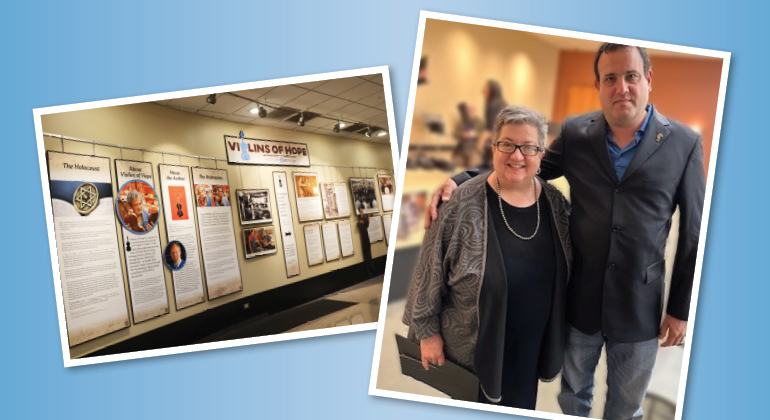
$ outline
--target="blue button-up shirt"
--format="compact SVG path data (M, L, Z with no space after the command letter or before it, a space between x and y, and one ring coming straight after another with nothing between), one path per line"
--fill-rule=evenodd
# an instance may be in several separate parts
M622 179L626 169L635 155L636 150L647 128L651 117L654 111L652 104L648 104L646 108L647 115L640 129L635 133L633 141L626 146L625 148L621 149L614 139L608 125L607 130L606 140L610 159L614 167L616 174L618 180Z

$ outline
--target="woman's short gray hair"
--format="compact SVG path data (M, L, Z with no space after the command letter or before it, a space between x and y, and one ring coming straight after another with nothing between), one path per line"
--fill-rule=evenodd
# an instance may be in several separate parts
M538 112L528 108L514 105L504 108L497 116L494 124L493 135L493 141L497 141L503 126L509 124L526 124L536 128L538 135L538 143L540 147L545 148L545 139L547 134L548 126L546 118Z
M134 190L131 190L127 193L126 200L129 205L133 205L133 202L138 199L138 200L143 201L143 197L138 191Z

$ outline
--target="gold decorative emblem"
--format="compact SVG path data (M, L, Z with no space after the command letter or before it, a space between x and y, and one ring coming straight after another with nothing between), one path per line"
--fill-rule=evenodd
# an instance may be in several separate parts
M99 195L97 187L91 183L83 183L75 191L73 199L73 204L76 210L82 215L88 215L98 206L99 200Z

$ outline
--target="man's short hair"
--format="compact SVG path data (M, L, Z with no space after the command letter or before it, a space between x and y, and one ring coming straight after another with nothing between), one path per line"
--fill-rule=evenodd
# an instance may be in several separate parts
M180 243L176 241L173 241L169 249L170 251L173 247L177 247L181 253L182 249L182 248Z
M496 142L504 125L513 124L524 124L532 126L537 130L538 136L538 145L543 148L545 147L545 140L547 133L548 126L546 118L538 112L528 108L514 105L504 108L498 115L495 121L493 131L493 141Z
M594 69L596 81L599 81L600 77L598 69L598 62L602 54L614 52L623 49L632 48L636 48L642 58L644 70L644 75L647 75L651 69L651 61L645 48L641 47L635 47L623 44L605 43L599 47L594 59Z
M138 200L143 201L143 196L136 190L131 190L127 193L126 200L129 205L133 205L133 201Z

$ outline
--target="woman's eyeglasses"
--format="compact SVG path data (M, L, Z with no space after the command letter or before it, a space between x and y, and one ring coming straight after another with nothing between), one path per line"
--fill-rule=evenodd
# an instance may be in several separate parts
M508 154L514 154L517 148L521 151L522 155L529 156L534 156L543 151L544 149L536 145L517 145L513 143L505 141L499 141L492 144L501 152Z

